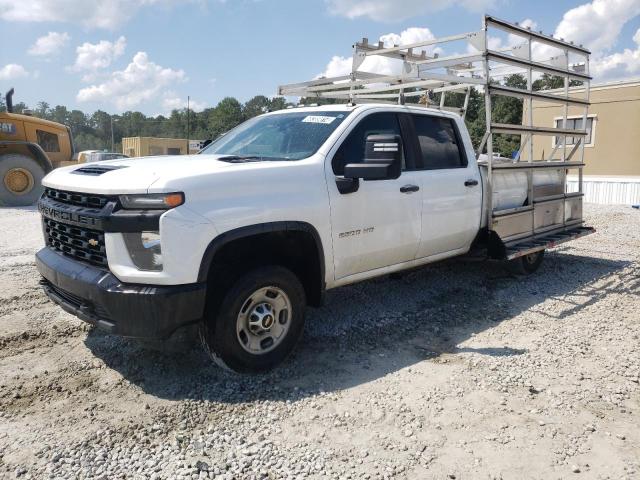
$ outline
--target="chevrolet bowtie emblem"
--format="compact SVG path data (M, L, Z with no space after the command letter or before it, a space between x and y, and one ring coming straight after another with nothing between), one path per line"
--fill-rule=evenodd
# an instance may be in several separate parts
M95 246L94 247L98 245L98 241L95 239L89 239L88 242L91 246Z

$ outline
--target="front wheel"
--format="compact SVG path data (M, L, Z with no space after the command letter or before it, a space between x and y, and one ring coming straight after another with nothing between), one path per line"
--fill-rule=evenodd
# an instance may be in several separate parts
M544 258L544 249L536 252L513 259L508 262L508 266L511 271L516 274L523 275L531 274L538 270Z
M45 171L39 163L33 158L20 154L5 154L0 157L0 205L11 206L25 206L34 204L42 194L43 190L41 182L45 175Z
M226 292L219 301L215 301L216 295L212 294L200 330L200 337L205 349L216 363L225 368L242 373L257 373L269 370L283 361L293 350L303 331L304 321L304 311L306 302L304 289L297 277L288 269L278 266L266 266L250 271L239 278Z

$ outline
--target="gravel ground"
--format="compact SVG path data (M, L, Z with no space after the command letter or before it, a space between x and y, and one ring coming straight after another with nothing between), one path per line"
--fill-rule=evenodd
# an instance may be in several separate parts
M309 311L306 332L299 350L283 367L268 375L243 377L229 374L211 365L188 334L156 346L111 336L90 328L52 304L40 290L33 255L43 241L35 209L0 209L0 411L0 476L10 478L230 478L473 479L640 478L640 212L627 207L586 206L587 219L599 232L549 253L539 273L529 277L512 277L499 264L455 261L435 265L395 279L383 278L329 292L324 308Z

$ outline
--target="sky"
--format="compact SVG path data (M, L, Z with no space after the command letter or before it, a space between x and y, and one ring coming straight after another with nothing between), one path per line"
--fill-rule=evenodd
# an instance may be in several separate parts
M585 45L592 51L591 70L596 83L640 77L640 0L539 0L535 1L511 0L0 0L0 92L15 86L14 102L24 101L33 108L40 101L90 112L100 109L113 114L135 109L152 116L185 107L188 95L195 110L215 106L220 99L230 95L244 102L255 95L275 96L279 84L309 80L320 75L343 74L350 69L351 45L363 37L388 43L417 41L481 29L482 14L486 13ZM390 67L383 61L365 68L383 73ZM494 46L505 46L510 40L493 37ZM460 51L436 52L450 54Z

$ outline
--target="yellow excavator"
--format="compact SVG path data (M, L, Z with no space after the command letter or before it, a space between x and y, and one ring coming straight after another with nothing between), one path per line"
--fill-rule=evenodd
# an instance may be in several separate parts
M43 192L41 180L52 169L77 163L73 158L75 153L70 128L64 125L35 117L26 112L19 114L13 112L13 87L6 94L6 112L0 112L0 206L21 206L34 204Z

